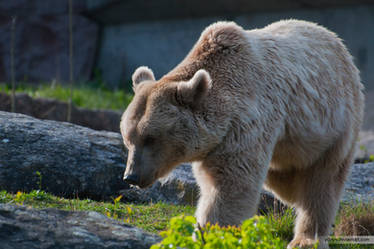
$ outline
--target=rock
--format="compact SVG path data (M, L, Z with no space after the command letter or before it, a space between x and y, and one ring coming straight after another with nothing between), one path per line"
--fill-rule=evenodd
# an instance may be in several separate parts
M32 14L35 15L57 15L64 14L68 13L68 0L61 0L54 2L50 1L38 0L15 0L11 1L0 1L0 13L5 13L11 16L18 15L23 16ZM87 10L87 5L86 1L72 1L73 7L74 12L81 12Z
M64 102L52 99L36 98L32 98L26 94L16 94L15 108L15 112L24 114L41 119L46 119L50 120L63 121L67 121L67 112L68 106L66 102ZM93 110L82 108L78 108L72 105L72 110L71 123L81 125L92 129L119 132L119 125L122 113L118 111L106 110ZM0 92L0 111L11 111L11 96Z
M374 103L374 89L366 89L365 94L365 109L364 113L365 113L363 122L362 126L362 130L367 131L374 131L374 107L373 109Z
M69 81L69 21L67 1L47 4L43 1L3 1L0 5L0 14L0 82L10 82L11 76L10 54L11 42L11 30L12 16L17 16L14 34L14 68L17 81L36 83L45 82L49 82L54 79L63 83ZM77 13L81 9L78 4L73 16L73 68L74 78L76 82L85 81L89 79L92 73L98 37L98 27L93 21ZM38 8L43 5L45 8Z
M182 165L176 169L168 176L155 183L151 188L141 190L128 187L130 186L121 180L126 167L127 153L122 143L121 134L112 132L96 131L70 123L51 121L44 121L20 114L4 112L0 112L0 188L11 192L22 191L28 192L32 190L41 188L46 191L59 196L70 197L87 197L97 200L108 200L122 193L124 201L147 203L151 201L161 201L176 204L194 204L197 198L198 190L189 165ZM41 175L41 179L37 176L38 171Z
M43 121L20 114L0 112L0 188L14 192L20 190L29 192L34 189L38 189L40 180L42 189L59 196L71 197L73 196L88 197L92 199L107 199L117 194L118 191L130 187L122 180L127 155L123 147L120 133L97 131L68 123L52 121ZM37 176L37 172L41 173L41 179Z
M358 201L362 201L366 202L374 200L374 163L367 163L365 164L355 164L352 166L350 175L345 185L345 190L342 197L342 201L352 201L350 200Z
M138 228L127 225L115 220L107 218L103 215L96 212L75 212L52 209L37 210L20 206L15 206L4 204L0 204L0 244L2 249L34 249L43 248L66 249L94 249L104 248L109 249L135 249L148 248L152 245L160 241L160 237L145 232Z
M362 128L362 130L359 135L359 139L357 145L356 153L355 158L357 163L362 163L369 159L370 155L374 155L374 125L373 127L374 121L374 109L372 108L374 105L374 90L370 90L365 92L365 113Z
M158 181L151 187L147 189L130 188L122 179L128 154L122 144L121 134L117 133L91 130L91 129L68 123L52 121L43 121L20 114L0 112L0 189L15 192L19 190L27 192L39 188L59 196L72 197L72 196L87 197L97 200L108 200L121 194L123 195L122 201L144 203L161 201L174 204L183 204L195 205L199 195L198 189L189 164L183 164L175 169L166 177ZM374 199L374 163L356 164L352 166L352 172L346 184L346 190L343 195L343 201L358 198L365 200ZM262 196L259 211L264 212L274 207L283 208L270 193L264 192ZM41 174L41 180L37 174L38 170Z
M363 2L361 6L358 1L348 0L344 3L340 1L315 1L309 0L303 1L224 1L202 1L194 0L173 2L169 0L153 1L92 0L88 6L89 15L100 23L106 24L101 27L100 40L95 67L102 72L102 78L110 87L119 87L121 82L129 82L132 74L138 66L146 65L152 69L157 80L181 62L200 36L205 27L218 20L226 19L234 21L246 29L260 28L280 19L301 19L318 23L337 33L344 41L355 59L355 63L360 70L360 74L367 90L374 89L374 62L374 32L366 32L374 27L374 5ZM201 14L203 18L193 18ZM344 7L342 6L350 3L353 5ZM141 10L141 14L137 14L137 10ZM220 12L224 13L223 17Z
M207 16L222 16L231 16L243 13L250 13L268 11L276 11L306 8L323 8L357 4L361 2L365 3L365 0L342 0L338 1L334 0L301 0L293 1L289 0L277 1L266 0L262 1L215 1L211 0L205 1L193 0L176 2L168 0L158 0L157 2L139 1L98 0L91 0L87 2L87 7L90 15L101 23L108 24L117 24L129 22L139 22L170 19L185 19L193 17L196 18L203 18Z
M196 205L199 195L199 191L191 169L191 165L187 164L182 164L175 169L167 176L161 179L154 184L150 188L146 189L141 189L133 188L125 190L119 191L123 195L123 199L129 202L142 203L163 201L164 202L175 204L191 205L192 206Z
M359 139L356 146L355 161L357 163L364 163L369 160L371 155L374 155L374 130L369 130L365 131L360 131L359 138Z

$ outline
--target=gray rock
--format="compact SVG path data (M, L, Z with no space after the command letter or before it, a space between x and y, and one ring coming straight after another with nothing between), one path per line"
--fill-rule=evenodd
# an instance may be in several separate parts
M59 121L66 121L67 117L68 103L53 99L37 98L32 98L26 94L21 93L15 95L15 112L24 114L41 119L45 119ZM71 116L71 123L72 123L91 128L92 129L119 132L119 125L122 113L121 111L103 110L94 110L82 108L78 108L72 105ZM0 93L0 111L11 111L11 98L9 94Z
M374 107L373 109L374 103L374 89L371 90L367 89L366 88L365 95L365 114L363 123L362 128L362 130L369 131L374 131Z
M120 191L125 201L139 203L156 202L161 201L174 204L185 205L185 204L194 206L197 202L199 194L199 190L191 170L191 165L187 164L182 164L172 171L169 175L158 181L149 188L147 189L142 189L132 188L125 190Z
M96 212L75 212L52 209L37 210L20 206L16 206L4 204L0 204L0 244L2 249L37 249L42 248L65 249L98 249L102 248L111 249L135 249L148 248L152 245L160 241L160 237L145 232L139 229L108 218L103 215Z
M121 137L119 133L96 131L68 123L52 121L43 121L20 114L0 112L0 189L15 192L19 190L28 191L39 188L39 178L35 172L39 171L42 175L41 188L56 195L69 197L73 196L88 197L92 199L109 199L122 193L124 201L142 203L161 201L176 204L184 204L195 205L199 195L198 187L191 171L191 166L187 164L181 165L175 169L166 177L158 181L151 187L147 189L130 188L122 179L127 158L127 152L123 146ZM359 198L366 200L374 199L374 163L367 164L356 164L352 166L352 172L346 184L346 190L343 195L343 200ZM274 205L274 199L270 193L263 193L259 209L265 211Z
M356 163L363 163L370 159L370 155L374 155L374 131L372 130L368 130L364 131L361 131L359 135L359 139L356 145L356 150L355 157Z
M365 113L362 128L362 130L359 135L359 139L357 145L356 153L355 157L357 162L363 162L368 159L370 155L374 155L374 125L373 127L374 121L374 90L370 90L365 92Z
M342 201L362 201L366 202L374 200L374 163L368 163L364 164L355 164L352 166L350 175L345 185L345 190L342 197Z
M69 123L52 121L44 121L24 115L0 111L0 189L15 192L20 190L26 192L39 188L59 196L72 197L72 196L87 197L98 200L108 200L122 193L124 201L139 202L146 203L152 201L162 201L175 204L194 204L197 198L198 190L189 165L182 165L176 169L168 176L155 183L151 188L143 189L130 188L122 179L126 167L127 153L122 143L121 135L117 133L93 130ZM42 178L40 183L37 171L41 173Z
M89 197L93 199L108 199L111 195L116 195L118 191L130 187L122 179L127 155L123 147L121 137L119 133L96 131L69 123L52 121L43 121L20 114L0 112L0 188L14 192L19 190L28 191L39 188L39 178L35 172L40 171L42 177L40 185L44 190L60 196L72 196Z
M193 17L219 16L224 17L236 15L240 13L250 13L264 11L276 11L303 8L322 8L349 5L368 2L364 0L299 0L288 0L276 1L270 0L256 1L218 1L208 0L204 1L194 0L181 0L176 3L170 0L160 0L152 2L146 1L129 1L107 0L87 0L87 7L91 16L100 22L106 24L116 24L130 22L141 22L153 20L174 19L185 19Z
M58 15L54 14L37 15L33 14L23 15L17 15L14 34L15 38L14 43L14 68L17 81L38 83L43 82L49 82L55 79L59 82L67 82L69 78L69 39L68 16L66 11L65 14ZM94 22L83 16L79 15L73 15L73 46L74 51L73 66L74 78L76 82L84 81L89 79L92 73L98 35L98 27ZM0 15L0 82L10 82L11 76L10 54L11 42L11 29L12 15ZM19 11L24 10L27 12L27 4ZM1 1L4 2L14 2L12 1Z
M53 15L66 14L68 11L68 0L51 1L37 0L15 0L11 1L0 1L0 13L6 14L10 16L18 15L19 16L23 16L32 14L35 15ZM87 10L87 4L85 0L83 1L72 1L73 5L73 9L75 13L80 12Z
M128 81L137 67L145 65L152 69L157 79L168 72L182 60L195 43L206 26L219 20L231 20L236 22L246 29L261 28L275 21L283 19L300 19L318 23L337 33L344 41L355 59L355 62L361 73L362 80L365 85L366 89L374 89L374 59L374 32L366 32L374 26L374 4L360 5L356 2L350 6L329 8L317 8L320 6L344 4L342 1L224 1L208 5L211 1L199 1L198 8L189 1L179 1L172 4L168 1L137 1L94 0L90 1L103 3L95 6L94 17L101 22L124 22L117 25L103 25L97 60L95 64L97 68L101 69L103 78L108 84L114 87L120 82ZM165 20L157 19L153 20L155 16L164 11L179 18ZM190 5L196 11L204 13L201 18L191 18L191 13L186 5ZM289 4L306 7L310 6L315 8L304 8L294 9L290 8ZM256 10L257 5L262 11L249 13L246 9ZM222 10L226 14L233 12L227 16L220 16L218 9ZM153 7L141 8L144 4L151 4ZM180 8L180 13L170 10L174 8ZM184 18L178 19L183 16L183 12L189 14ZM131 5L138 5L139 8L132 8ZM241 15L235 9L244 11ZM142 10L139 16L135 10ZM139 18L130 22L129 18ZM212 15L208 15L209 11L213 11ZM277 8L273 5L277 5L283 8ZM110 6L108 2L114 2ZM165 4L168 8L162 8Z

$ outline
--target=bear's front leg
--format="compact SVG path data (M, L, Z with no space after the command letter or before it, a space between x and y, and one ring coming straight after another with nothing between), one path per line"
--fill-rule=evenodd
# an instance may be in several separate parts
M257 209L257 205L259 200L262 186L266 173L266 167L257 165L235 165L235 160L228 164L226 160L217 160L213 166L211 162L201 162L192 164L195 177L200 188L200 197L197 208L196 217L199 224L203 226L207 223L213 224L217 223L222 226L233 225L240 225L244 220L249 218L255 214Z

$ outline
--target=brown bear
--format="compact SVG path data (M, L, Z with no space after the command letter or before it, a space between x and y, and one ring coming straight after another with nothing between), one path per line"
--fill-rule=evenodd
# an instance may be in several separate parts
M223 225L236 225L255 214L262 186L271 191L284 202L296 208L297 214L294 238L287 248L310 246L318 239L329 235L346 177L353 160L355 144L363 115L364 98L359 73L342 41L333 33L313 23L295 20L287 20L274 23L264 28L246 31L232 22L219 22L207 27L186 58L170 72L157 81L148 67L139 67L133 75L134 98L124 113L121 122L121 131L124 142L129 150L127 166L124 178L128 183L143 187L147 187L182 162L193 162L193 171L201 191L196 214L198 222L203 225L208 222ZM327 243L321 239L319 248L328 248Z

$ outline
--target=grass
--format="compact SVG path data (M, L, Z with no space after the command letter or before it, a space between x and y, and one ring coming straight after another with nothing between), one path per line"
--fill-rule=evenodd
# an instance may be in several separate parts
M339 214L336 219L335 226L335 232L334 230L336 236L357 235L359 236L374 235L374 200L369 203L362 202L350 203L341 203Z
M171 217L182 215L193 215L195 208L190 206L175 205L171 205L159 202L145 205L128 204L120 202L121 196L118 197L111 202L100 202L87 199L67 199L55 196L39 190L35 190L29 193L24 193L20 192L13 194L6 191L0 191L0 203L23 205L39 209L46 208L54 208L73 211L95 211L103 214L107 216L141 228L152 233L158 233L167 229ZM335 227L335 235L339 236L352 235L352 231L346 229L344 233L336 234L342 225L349 224L351 216L360 221L360 217L372 217L365 220L366 224L374 224L374 201L371 203L342 203L336 218ZM287 208L278 213L270 212L264 216L275 231L275 235L280 238L285 246L292 239L295 216L294 210ZM355 245L331 244L330 249L366 249L373 248L373 245Z
M293 231L295 216L294 211L290 208L285 208L287 209L282 210L280 214L272 211L268 212L265 216L269 222L272 228L276 231L275 236L280 237L281 240L286 241L288 242L292 240L293 236Z
M341 236L368 235L374 236L374 200L370 203L360 202L352 202L346 203L341 203L336 219L334 227L334 235L338 237ZM275 231L275 235L279 237L283 241L288 242L292 240L294 223L296 216L293 209L288 208L281 210L280 214L271 211L267 214L265 216ZM362 244L330 244L330 249L372 249L374 248L373 244L366 245Z
M123 111L131 101L133 95L123 90L111 90L100 85L94 84L90 86L89 84L84 85L76 85L73 90L72 102L75 106L92 109L110 109ZM16 87L16 93L26 93L32 97L39 98L51 98L66 102L69 100L70 91L68 86L53 83L51 84L42 84L38 86L20 85ZM0 92L11 93L11 86L7 84L0 84Z
M29 193L22 193L12 194L5 191L0 191L0 203L23 205L39 209L48 208L54 208L73 211L95 211L103 214L107 216L141 228L149 232L157 233L166 229L169 222L170 217L178 216L182 214L191 215L194 213L194 208L190 206L170 205L163 203L154 203L146 205L125 204L120 202L118 198L110 202L99 202L88 199L81 200L79 199L67 199L54 196L43 191L36 190Z

